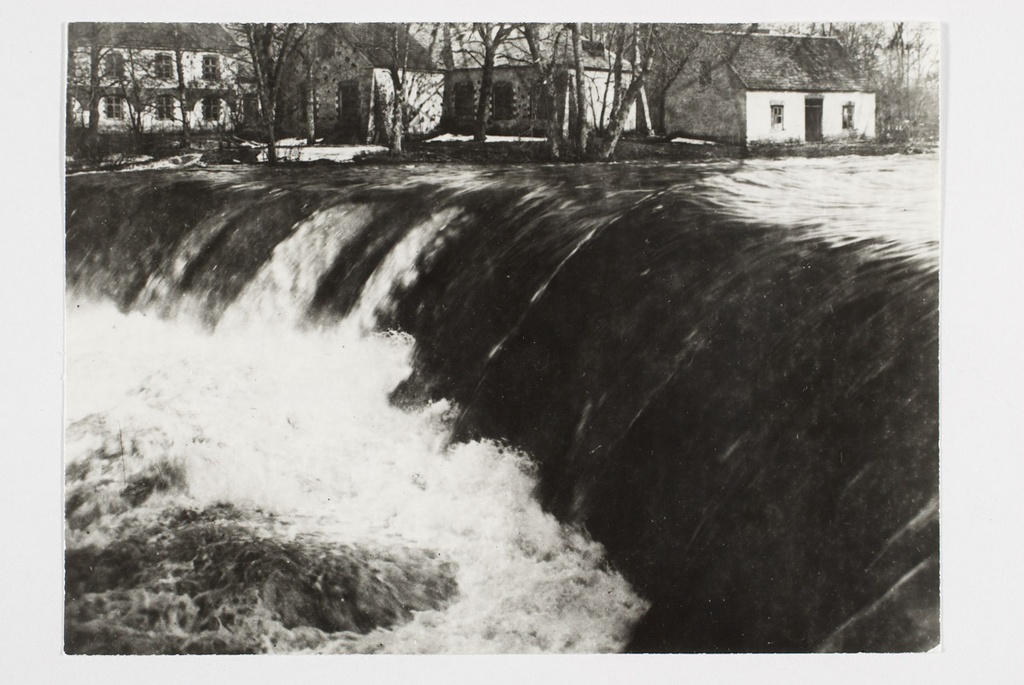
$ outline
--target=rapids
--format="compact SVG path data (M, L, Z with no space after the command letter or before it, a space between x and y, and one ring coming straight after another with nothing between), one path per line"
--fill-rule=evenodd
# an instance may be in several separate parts
M86 174L67 178L66 650L80 652L311 652L916 651L938 642L938 163L927 156L664 165L232 169Z

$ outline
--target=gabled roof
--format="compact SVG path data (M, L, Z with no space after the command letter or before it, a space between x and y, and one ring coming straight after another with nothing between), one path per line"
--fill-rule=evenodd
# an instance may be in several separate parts
M97 40L103 47L174 49L180 40L181 48L190 51L236 52L241 48L223 25L210 23L132 23L126 22L92 23L78 22L68 24L68 43L73 47L88 45Z
M866 82L850 59L839 40L833 37L810 37L754 33L746 34L733 33L729 34L708 34L722 58L727 61L747 88L751 90L850 91L862 91L866 89Z
M330 26L334 33L359 52L372 67L389 68L392 64L394 57L394 37L393 27L382 23L341 23ZM431 71L437 69L426 48L406 31L398 31L399 54L407 53L405 67L411 70Z
M475 33L469 32L452 36L452 49L455 69L477 69L482 67L483 51L482 43ZM533 64L528 43L521 33L515 32L498 47L495 57L495 67L526 66ZM571 40L567 31L551 30L540 34L540 49L545 58L550 59L554 51L554 61L562 66L570 68L574 65ZM584 70L611 70L614 57L599 41L581 40L582 51L581 60ZM624 60L624 70L628 72L631 64Z

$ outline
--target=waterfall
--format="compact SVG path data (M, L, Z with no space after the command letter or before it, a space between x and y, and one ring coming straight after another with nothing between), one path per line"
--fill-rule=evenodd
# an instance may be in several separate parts
M78 651L385 651L398 652L922 650L934 646L938 632L938 178L935 158L805 160L675 166L454 168L339 169L168 171L69 177L67 187L68 387L67 511L69 644ZM200 538L231 555L205 562L249 569L230 583L195 560ZM283 569L322 558L350 571L291 579ZM203 586L220 600L216 611L182 588Z

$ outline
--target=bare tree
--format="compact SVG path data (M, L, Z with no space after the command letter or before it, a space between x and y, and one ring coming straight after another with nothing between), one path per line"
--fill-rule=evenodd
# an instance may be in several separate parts
M84 45L88 52L88 83L85 89L85 95L87 110L89 114L88 128L90 137L94 138L99 131L100 115L100 102L103 95L102 79L103 75L102 67L104 58L107 53L103 46L103 25L98 22L86 22L76 25L81 28L76 32L77 42Z
M576 148L576 152L580 157L585 156L587 150L588 134L586 107L588 96L585 89L584 67L582 46L581 23L573 23L568 25L571 37L574 73L575 117L572 125L571 138Z
M272 23L247 23L240 26L250 57L260 102L259 120L267 150L267 162L274 165L277 161L276 130L279 102L286 72L305 36L306 28L304 24L290 23L282 25Z
M388 69L392 86L390 118L388 124L388 140L390 154L402 155L405 129L404 109L406 98L406 81L408 77L409 49L411 40L410 31L410 24L394 23L388 25L390 42L389 51Z
M534 117L538 114L537 109L545 113L545 132L548 143L549 153L554 160L560 158L564 144L556 103L559 99L557 83L558 77L563 68L558 57L562 48L561 44L565 34L560 28L556 28L551 35L545 35L545 26L536 24L523 24L520 29L526 41L535 75L535 88ZM544 51L544 42L550 43L550 51Z
M184 65L184 59L186 36L180 25L174 24L171 33L171 38L176 79L176 88L181 118L181 139L182 147L186 149L191 147L190 93L186 79Z
M149 95L154 85L149 63L139 50L132 47L125 47L120 53L122 61L122 67L116 75L116 86L125 104L128 127L137 150L141 144L144 131L143 118L145 113L149 106Z
M474 128L474 140L480 142L486 141L486 126L488 120L495 61L498 49L509 37L515 28L515 24L474 23L473 30L481 42L483 53L480 89Z
M613 73L616 88L613 108L607 125L601 132L596 141L596 148L594 152L599 159L606 160L612 157L623 132L631 108L644 87L646 78L651 69L660 35L660 28L658 24L619 24L614 27L612 43L615 47L617 52ZM624 61L621 53L628 52L631 58L629 62L630 70L628 86L622 92Z

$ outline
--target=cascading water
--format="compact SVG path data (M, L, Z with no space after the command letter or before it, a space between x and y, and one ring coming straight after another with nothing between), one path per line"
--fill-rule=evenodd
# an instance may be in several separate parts
M926 156L656 166L158 171L69 177L67 185L67 650L87 652L407 652L920 650L938 640L937 271L937 159Z

